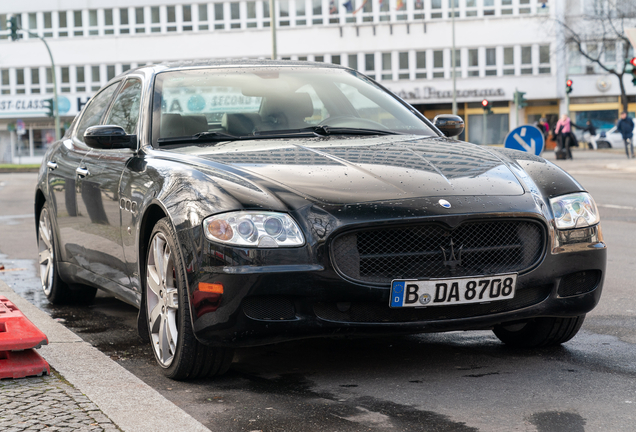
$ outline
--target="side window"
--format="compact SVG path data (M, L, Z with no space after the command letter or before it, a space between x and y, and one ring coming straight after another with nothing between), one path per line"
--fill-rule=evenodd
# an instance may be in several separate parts
M136 79L129 79L121 89L114 102L105 124L121 126L125 130L127 134L136 134L136 130L139 117L141 93L141 82Z
M120 83L118 82L110 85L92 99L89 103L85 110L77 130L76 136L79 141L84 142L83 136L86 129L92 126L98 125L102 116L107 108L115 91Z

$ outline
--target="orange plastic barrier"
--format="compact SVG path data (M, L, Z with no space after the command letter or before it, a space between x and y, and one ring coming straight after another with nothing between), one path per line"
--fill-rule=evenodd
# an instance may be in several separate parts
M23 378L29 376L40 376L44 374L50 375L50 368L47 362L33 349L21 351L0 351L0 379L11 378Z

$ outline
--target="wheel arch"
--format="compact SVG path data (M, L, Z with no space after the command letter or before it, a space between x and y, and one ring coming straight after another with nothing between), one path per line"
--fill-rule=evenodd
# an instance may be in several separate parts
M35 194L34 206L36 237L39 229L39 219L42 208L46 202L46 198L42 190L38 188Z

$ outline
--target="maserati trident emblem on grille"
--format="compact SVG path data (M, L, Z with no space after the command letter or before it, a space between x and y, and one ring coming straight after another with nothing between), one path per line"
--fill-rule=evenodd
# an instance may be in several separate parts
M449 247L450 245L450 250L446 250L442 245L441 247L444 258L444 265L450 268L451 274L455 273L457 267L461 266L461 254L463 245L459 247L456 251L455 246L453 241L451 237Z
M444 199L440 199L438 202L440 205L441 206L447 209L450 208L451 208L451 206L450 202Z

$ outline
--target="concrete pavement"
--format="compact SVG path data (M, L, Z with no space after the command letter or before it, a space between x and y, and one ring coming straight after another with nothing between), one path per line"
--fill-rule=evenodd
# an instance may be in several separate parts
M26 317L47 335L50 343L37 351L51 365L52 376L0 380L0 430L9 432L18 431L103 431L120 430L126 432L155 432L170 431L205 432L210 430L200 423L122 367L13 291L7 284L0 280L0 293L14 303Z

